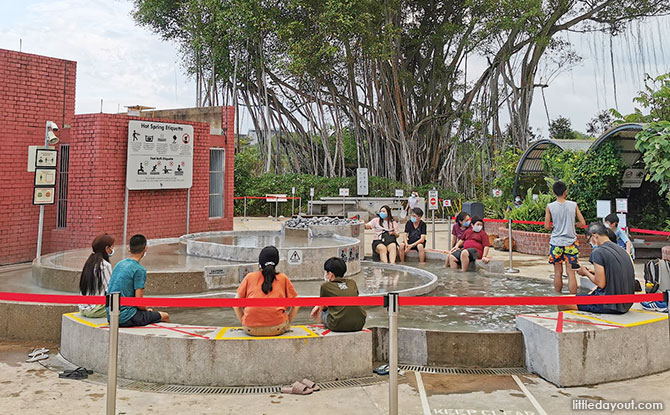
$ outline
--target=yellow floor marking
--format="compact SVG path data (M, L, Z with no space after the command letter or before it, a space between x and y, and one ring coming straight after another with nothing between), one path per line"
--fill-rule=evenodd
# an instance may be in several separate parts
M291 326L291 328L301 328L307 333L306 335L286 336L253 336L225 337L225 333L229 330L236 329L244 329L241 327L223 327L215 337L215 340L254 340L277 339L305 339L319 337L319 335L315 333L304 325L299 326Z
M633 323L623 324L619 322L615 322L593 316L590 316L578 313L573 310L567 311L567 313L573 314L573 315L603 322L610 324L616 325L622 327L632 327L641 325L648 324L660 321L666 320L669 318L666 316L662 316L658 318L654 319L637 322ZM639 310L629 310L636 312Z
M80 317L78 312L74 312L65 314L68 317L74 320L91 327L98 328L103 326L107 326L108 324L109 323L105 322L101 324L96 324L84 319Z

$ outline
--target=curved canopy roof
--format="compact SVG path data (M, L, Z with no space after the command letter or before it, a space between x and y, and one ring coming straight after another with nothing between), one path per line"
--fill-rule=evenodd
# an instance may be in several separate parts
M641 157L641 153L635 149L635 135L643 129L643 124L627 123L610 128L594 141L590 140L540 140L531 144L521 157L516 168L513 194L517 196L518 186L518 182L520 174L537 173L543 173L542 158L545 151L550 148L556 147L562 150L581 151L587 152L594 151L606 141L614 140L618 145L621 151L621 156L626 166L631 168Z

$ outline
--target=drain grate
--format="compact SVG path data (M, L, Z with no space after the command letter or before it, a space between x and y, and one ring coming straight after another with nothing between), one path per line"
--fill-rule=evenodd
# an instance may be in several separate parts
M463 375L525 375L529 374L526 369L522 368L461 368L439 367L413 365L399 365L399 369L406 371L411 371L425 373Z
M180 394L202 394L235 395L258 394L274 394L281 393L281 386L259 386L237 387L197 386L171 385L157 384L135 381L119 379L118 382L120 388L149 392ZM371 377L319 383L322 390L357 387L366 386L386 382L388 378L384 377L373 376Z

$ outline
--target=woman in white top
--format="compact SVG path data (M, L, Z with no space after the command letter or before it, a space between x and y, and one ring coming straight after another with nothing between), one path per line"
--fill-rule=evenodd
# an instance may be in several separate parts
M397 243L396 239L399 235L398 230L398 223L392 216L390 206L384 205L380 210L377 217L374 218L365 225L366 229L372 229L376 233L372 243L373 259L379 258L383 263L395 263L397 254Z
M106 292L112 272L112 267L108 258L114 254L114 238L107 234L103 234L95 238L92 244L93 253L88 258L83 268L80 279L80 291L82 295L97 296L104 296ZM92 318L101 318L106 316L105 305L87 305L79 305L80 314L85 317Z

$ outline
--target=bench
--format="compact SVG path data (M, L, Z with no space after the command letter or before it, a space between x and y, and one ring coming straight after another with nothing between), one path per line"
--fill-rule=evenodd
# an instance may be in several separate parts
M560 387L581 386L623 380L652 374L670 369L670 347L668 347L668 314L646 311L638 304L634 304L630 311L624 315L597 314L578 311L555 312L517 315L516 326L523 334L526 353L525 357L527 369Z
M145 327L119 328L118 377L135 380L159 383L188 385L245 386L290 384L305 377L317 382L370 376L372 369L372 333L368 330L350 333L334 333L319 325L292 325L290 331L278 337L250 337L239 327L194 326L166 323L158 323ZM77 312L62 315L61 355L71 363L99 372L106 373L109 325L105 319L91 319L83 317ZM347 359L342 359L342 351L346 351Z

